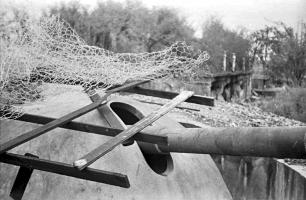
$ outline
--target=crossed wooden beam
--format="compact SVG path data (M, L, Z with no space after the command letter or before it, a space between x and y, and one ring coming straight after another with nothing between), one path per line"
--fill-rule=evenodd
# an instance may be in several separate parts
M172 109L184 101L194 103L211 106L214 106L214 99L210 97L199 96L189 91L185 91L178 93L146 89L139 86L149 81L141 81L124 85L107 91L105 95L101 97L97 94L91 97L92 103L75 111L58 118L54 118L36 115L25 114L15 120L35 123L43 125L33 130L27 132L15 138L0 144L0 162L20 166L20 168L11 191L11 197L17 200L22 198L24 191L34 169L50 172L82 179L108 184L126 188L131 187L127 175L118 173L89 168L88 166L104 155L109 152L117 146L125 142L130 139L156 144L167 145L167 137L159 135L145 133L141 131L167 113ZM29 154L21 155L6 152L24 143L58 127L74 130L110 136L114 137L109 140L73 163L74 165L41 159L34 155ZM172 100L125 130L121 130L117 129L79 122L71 121L95 109L99 109L99 107L107 103L107 98L112 94L121 91L164 98Z

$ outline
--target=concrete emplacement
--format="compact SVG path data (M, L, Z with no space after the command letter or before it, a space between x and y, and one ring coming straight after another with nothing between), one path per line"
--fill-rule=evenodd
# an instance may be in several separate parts
M120 145L90 166L94 168L122 173L128 175L131 185L129 189L122 188L104 184L92 182L35 170L26 189L23 199L102 199L219 199L232 199L219 171L210 156L206 154L193 154L161 152L155 152L159 149L154 145L142 142L136 142L132 144L127 142L126 146ZM15 148L11 152L23 154L28 152L37 155L41 158L62 162L71 163L89 151L107 141L109 137L58 128ZM149 106L125 98L115 97L102 107L103 115L95 110L75 120L92 124L120 128L125 128L152 112ZM49 96L45 101L24 107L28 113L54 117L59 117L90 103L89 97L80 91L72 91L56 96ZM40 125L10 120L0 121L1 139L4 142ZM8 195L14 181L18 168L0 163L0 199L10 199ZM161 130L170 128L183 129L182 125L165 116L152 124L148 129L156 129Z

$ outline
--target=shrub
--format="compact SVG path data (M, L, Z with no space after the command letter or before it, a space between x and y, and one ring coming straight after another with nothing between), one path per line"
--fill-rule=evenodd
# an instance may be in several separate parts
M264 110L268 112L270 112L289 118L297 120L304 122L306 122L306 88L290 88L278 94L272 99L267 99L261 103L260 107Z

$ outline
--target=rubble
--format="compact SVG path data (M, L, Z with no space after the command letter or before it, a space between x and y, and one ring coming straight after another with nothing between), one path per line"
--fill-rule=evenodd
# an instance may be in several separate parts
M207 106L189 103L184 102L180 105L183 107L201 110L199 111L195 111L187 109L175 109L171 112L172 114L185 115L193 120L200 122L205 125L215 127L264 127L287 126L305 126L306 124L302 122L291 119L286 118L272 113L266 112L255 106L247 103L234 103L217 100L216 99L214 107L209 107ZM167 100L159 98L137 95L128 95L135 100L152 102L157 103L163 104L167 102ZM151 105L154 106L159 107L159 105Z

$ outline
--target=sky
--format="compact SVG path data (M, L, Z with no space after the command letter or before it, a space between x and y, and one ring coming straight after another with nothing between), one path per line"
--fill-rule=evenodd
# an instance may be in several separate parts
M252 31L262 28L267 24L271 24L275 21L280 21L284 22L288 25L298 29L298 25L301 20L306 21L306 0L139 0L145 5L149 7L160 7L164 6L176 9L180 15L186 17L189 24L195 29L198 36L201 34L200 29L201 25L211 16L216 16L222 19L222 20L227 27L233 29L244 27L251 31ZM46 9L48 6L56 4L59 5L61 1L68 2L71 0L0 0L0 2L13 2L19 5L23 5L29 8L33 13L38 14L42 9ZM79 2L85 5L90 9L94 8L98 1L104 1L102 0L79 0ZM116 1L123 2L126 0L113 0Z

